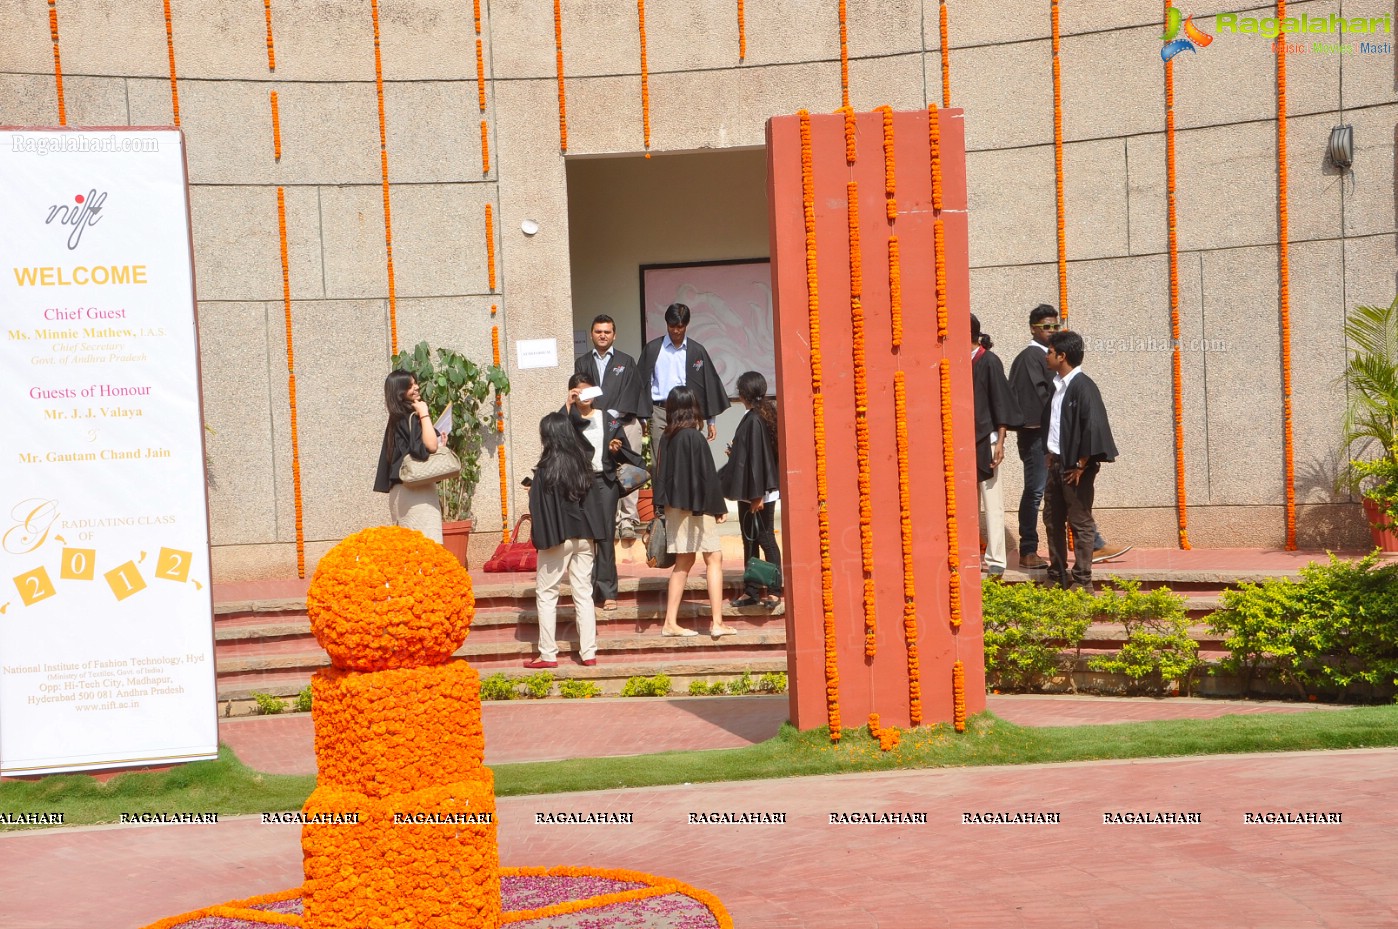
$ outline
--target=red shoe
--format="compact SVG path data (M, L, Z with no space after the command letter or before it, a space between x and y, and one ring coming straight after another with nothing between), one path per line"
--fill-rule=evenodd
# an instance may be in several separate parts
M596 666L598 662L596 658L589 659L580 659L580 662L583 666L592 667Z
M524 662L523 667L530 669L551 669L559 667L556 660L552 661L548 661L536 658L532 660Z

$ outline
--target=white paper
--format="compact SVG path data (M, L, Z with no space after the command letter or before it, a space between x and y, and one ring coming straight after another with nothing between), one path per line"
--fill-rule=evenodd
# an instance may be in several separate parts
M550 368L558 366L557 340L553 338L516 341L517 365L518 369Z

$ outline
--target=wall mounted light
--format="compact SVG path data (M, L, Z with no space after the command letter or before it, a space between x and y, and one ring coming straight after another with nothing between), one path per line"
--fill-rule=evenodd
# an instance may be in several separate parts
M521 231L527 236L535 236L540 230L540 225L536 222L530 219L525 219L521 224Z
M1352 125L1347 124L1332 128L1330 135L1327 153L1330 160L1333 164L1342 169L1348 169L1353 165L1354 151L1354 137Z

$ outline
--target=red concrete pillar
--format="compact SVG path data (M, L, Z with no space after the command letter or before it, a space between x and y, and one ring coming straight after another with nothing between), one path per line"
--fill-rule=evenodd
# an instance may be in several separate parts
M953 720L953 662L964 664L966 712L977 713L985 707L969 325L969 279L963 115L958 109L938 113L948 334L938 339L931 149L927 111L893 113L894 221L887 219L883 113L855 115L855 162L848 165L844 117L840 114L809 116L822 400L824 412L834 634L841 726L861 727L875 711L885 726L910 724L910 671L904 617L905 588L894 388L895 372L902 370L906 381L917 667L924 724ZM767 128L781 460L783 466L782 507L791 711L794 724L804 730L828 724L826 637L819 530L809 292L800 116L771 118ZM873 658L867 658L851 302L851 253L847 194L850 181L856 181L866 362L875 625ZM956 535L949 549L939 362L950 360ZM903 329L901 347L893 345L888 239L893 233L899 242ZM960 566L963 623L953 629L949 601L950 562Z

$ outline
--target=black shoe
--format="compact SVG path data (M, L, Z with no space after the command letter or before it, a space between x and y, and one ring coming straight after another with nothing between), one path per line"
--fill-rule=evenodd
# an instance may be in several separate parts
M744 594L729 601L730 605L736 608L742 608L755 606L759 605L759 601L755 598L748 594Z

